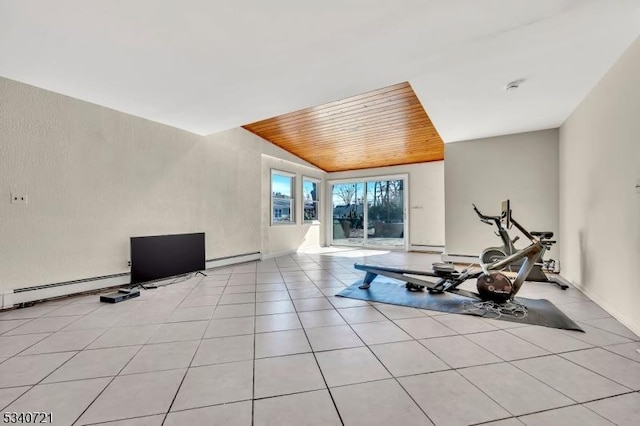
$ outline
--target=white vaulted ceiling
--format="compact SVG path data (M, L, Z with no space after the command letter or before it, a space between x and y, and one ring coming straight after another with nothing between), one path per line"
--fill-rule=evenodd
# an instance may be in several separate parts
M559 126L632 41L640 35L640 0L326 0L318 2L295 0L101 0L0 0L0 76L5 77L201 134L209 134L406 81L410 83L445 142ZM503 85L518 78L527 79L518 91L506 92Z

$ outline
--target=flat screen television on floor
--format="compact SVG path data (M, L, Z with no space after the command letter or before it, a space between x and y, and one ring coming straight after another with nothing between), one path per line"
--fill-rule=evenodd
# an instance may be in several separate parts
M130 241L131 255L131 283L135 284L203 270L205 269L205 233L200 233L137 237L131 237Z

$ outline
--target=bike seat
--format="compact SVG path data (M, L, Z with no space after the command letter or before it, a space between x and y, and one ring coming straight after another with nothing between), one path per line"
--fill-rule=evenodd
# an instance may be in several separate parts
M541 239L549 239L553 237L554 233L550 231L532 231L531 233L532 235L540 238Z

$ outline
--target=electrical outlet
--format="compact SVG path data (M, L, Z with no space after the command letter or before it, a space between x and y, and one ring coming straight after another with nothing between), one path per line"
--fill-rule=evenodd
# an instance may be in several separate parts
M12 193L11 196L11 204L28 204L28 198L27 194L21 193L20 194Z

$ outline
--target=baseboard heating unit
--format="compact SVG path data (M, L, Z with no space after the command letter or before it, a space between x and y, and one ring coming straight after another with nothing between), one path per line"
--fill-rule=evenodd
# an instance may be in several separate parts
M11 291L0 293L0 309L6 309L34 302L81 293L90 292L107 288L121 286L128 286L131 282L131 277L129 273L121 273L109 275L82 279L15 289ZM204 261L206 268L210 269L254 261L261 259L261 252L253 252L230 256L222 257Z

